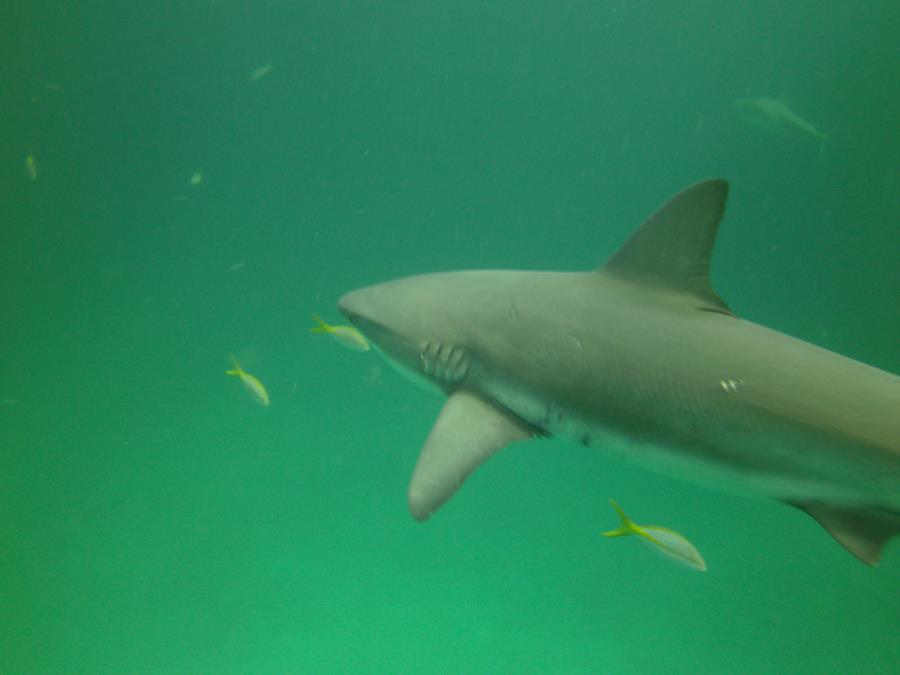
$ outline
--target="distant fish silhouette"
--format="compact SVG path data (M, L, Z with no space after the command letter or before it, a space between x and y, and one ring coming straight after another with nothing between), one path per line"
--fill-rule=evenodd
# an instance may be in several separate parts
M778 133L805 135L823 142L829 136L819 130L792 110L784 100L770 97L752 97L735 100L734 105L739 115L749 123Z
M26 174L27 178L31 181L35 181L38 177L37 164L33 154L29 154L25 160L25 166Z
M255 69L250 73L249 80L252 81L256 81L264 77L270 73L272 68L272 63L268 63Z

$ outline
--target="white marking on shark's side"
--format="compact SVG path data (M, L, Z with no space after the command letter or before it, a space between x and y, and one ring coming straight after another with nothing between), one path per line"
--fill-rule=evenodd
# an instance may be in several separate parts
M415 519L426 519L448 499L477 466L495 452L515 441L552 434L618 454L653 469L727 489L775 498L806 511L861 561L875 565L887 540L900 532L900 377L735 317L709 285L709 261L729 188L723 180L707 180L682 191L649 218L601 269L585 272L470 271L410 277L354 291L340 299L340 309L393 363L442 390L448 398L423 448L409 488L409 506Z

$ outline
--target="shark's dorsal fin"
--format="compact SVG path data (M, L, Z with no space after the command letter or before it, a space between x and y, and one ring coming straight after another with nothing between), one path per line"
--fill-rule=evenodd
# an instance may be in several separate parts
M673 197L641 224L624 245L598 270L635 283L674 290L689 296L699 309L730 314L730 310L713 290L709 279L710 259L720 221L723 215L728 192L728 183L720 179L710 179L690 186Z
M469 475L487 458L510 443L532 437L535 431L526 423L511 413L465 390L457 390L449 396L424 445L412 477L408 492L408 501L411 514L418 520L426 519L451 497Z

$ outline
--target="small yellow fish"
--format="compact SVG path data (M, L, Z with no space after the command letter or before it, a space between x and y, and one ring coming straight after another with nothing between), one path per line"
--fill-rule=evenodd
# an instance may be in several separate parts
M625 514L615 500L610 499L610 503L617 512L621 521L620 528L602 533L604 537L616 537L632 535L636 535L666 555L699 571L707 571L707 565L698 550L683 536L671 529L658 526L642 526L635 523Z
M268 406L270 402L269 394L263 384L254 376L244 371L234 356L232 354L231 359L233 365L232 369L225 371L225 374L235 376L239 378L246 389L257 402L264 406Z
M343 325L331 325L327 323L317 315L313 313L312 317L319 324L309 329L311 333L323 333L328 334L335 338L338 342L347 347L356 351L367 351L371 348L366 338L355 327Z
M33 154L29 154L25 160L25 166L27 178L32 181L36 181L38 177L37 166L36 161Z

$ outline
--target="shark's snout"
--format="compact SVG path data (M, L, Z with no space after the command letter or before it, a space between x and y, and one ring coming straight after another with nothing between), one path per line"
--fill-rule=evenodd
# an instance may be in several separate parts
M349 320L355 324L354 318L361 315L364 302L365 289L358 289L344 294L338 301L338 307L341 313Z
M338 302L339 311L361 332L370 340L379 346L393 333L388 327L388 307L384 307L384 302L379 300L380 295L377 286L370 286L348 292L341 297Z

